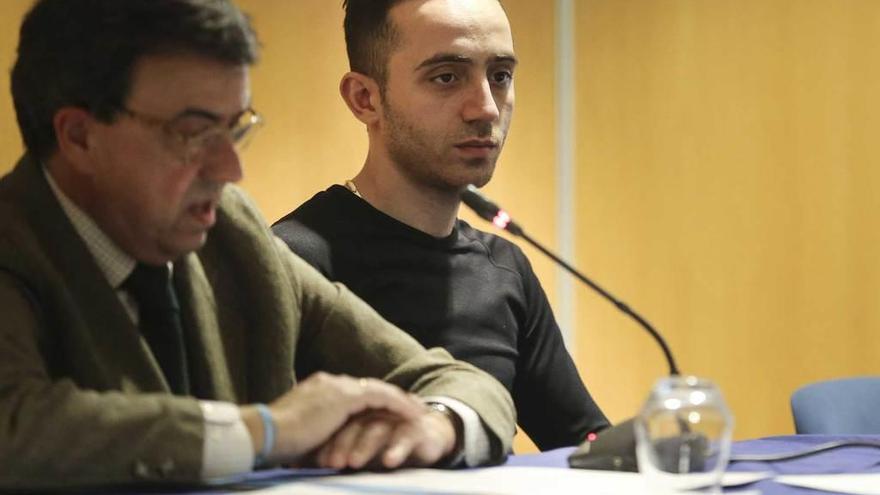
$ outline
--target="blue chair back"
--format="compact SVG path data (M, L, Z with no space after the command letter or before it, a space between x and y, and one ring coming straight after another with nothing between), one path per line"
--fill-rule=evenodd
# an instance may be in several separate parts
M800 434L880 434L880 376L848 378L818 382L801 387L792 394L791 405L796 432Z

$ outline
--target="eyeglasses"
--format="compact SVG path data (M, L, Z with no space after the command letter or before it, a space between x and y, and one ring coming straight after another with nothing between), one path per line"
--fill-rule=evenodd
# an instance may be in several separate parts
M183 158L186 163L192 163L200 160L221 148L223 144L232 143L238 151L243 150L250 142L255 130L262 126L264 118L251 108L245 110L229 123L216 122L216 117L205 112L187 112L172 118L163 118L121 107L120 112L146 126L160 129L169 141L169 146Z

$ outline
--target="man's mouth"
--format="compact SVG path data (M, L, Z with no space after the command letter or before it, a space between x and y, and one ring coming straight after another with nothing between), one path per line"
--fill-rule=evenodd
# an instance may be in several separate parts
M495 153L499 147L496 141L490 138L484 139L470 139L456 144L455 147L464 158L483 159L488 159Z
M206 200L194 203L188 208L188 211L193 218L204 228L209 228L213 226L216 220L216 210L218 202L215 200Z
M459 143L455 145L458 148L481 148L494 149L498 147L497 142L492 139L470 139Z

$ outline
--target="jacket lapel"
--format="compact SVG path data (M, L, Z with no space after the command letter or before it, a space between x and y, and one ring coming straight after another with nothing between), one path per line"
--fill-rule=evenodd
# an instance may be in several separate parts
M46 182L40 165L26 157L17 166L10 179L9 185L26 209L25 214L34 219L30 224L43 245L57 247L46 253L49 264L56 271L41 281L43 286L34 288L41 297L58 297L66 312L48 315L49 319L66 319L75 321L48 321L48 328L66 328L68 332L60 335L50 335L50 340L64 348L63 354L77 357L71 362L63 364L82 387L100 390L145 391L170 391L158 366L144 341L83 241L75 230Z
M174 284L181 307L181 317L185 335L192 390L195 397L236 402L237 398L244 397L244 373L235 373L236 383L230 373L230 362L234 363L240 350L221 333L218 318L217 304L213 290L204 272L203 266L195 254L189 254L174 264ZM234 369L242 370L241 366Z

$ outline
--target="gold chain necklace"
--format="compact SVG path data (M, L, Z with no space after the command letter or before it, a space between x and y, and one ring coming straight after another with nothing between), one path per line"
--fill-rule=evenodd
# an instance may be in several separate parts
M351 192L360 198L363 198L359 192L356 185L352 179L345 181L344 186Z

